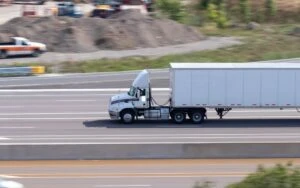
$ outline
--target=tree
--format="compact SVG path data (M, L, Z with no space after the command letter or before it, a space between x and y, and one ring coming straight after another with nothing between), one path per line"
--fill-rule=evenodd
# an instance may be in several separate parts
M243 21L245 22L249 22L251 19L251 12L250 5L248 0L240 0L240 12L242 16Z
M277 12L276 3L274 0L266 0L265 3L266 16L269 18L270 18L276 15Z
M157 0L156 5L158 9L162 11L162 13L166 14L170 19L174 20L179 21L183 18L184 12L184 8L180 0Z

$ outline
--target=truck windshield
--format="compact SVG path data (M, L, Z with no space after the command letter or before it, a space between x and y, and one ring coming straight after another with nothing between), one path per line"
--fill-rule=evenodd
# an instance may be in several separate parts
M129 91L128 94L130 96L134 96L136 92L136 88L132 86Z

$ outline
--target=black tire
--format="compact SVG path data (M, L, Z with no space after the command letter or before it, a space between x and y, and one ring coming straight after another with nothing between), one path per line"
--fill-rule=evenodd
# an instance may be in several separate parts
M125 124L131 124L133 123L135 118L134 113L132 110L126 110L122 112L121 115L121 122Z
M40 50L34 50L34 52L32 54L33 57L37 57L40 56L41 52Z
M197 124L201 124L204 120L204 116L203 112L199 111L194 111L189 114L189 118L191 119L193 123Z
M0 59L4 59L8 57L7 52L3 50L1 51L0 52Z
M176 111L174 112L173 112L171 117L172 117L173 122L175 122L177 124L181 124L185 121L186 117L186 116L185 112L180 111Z

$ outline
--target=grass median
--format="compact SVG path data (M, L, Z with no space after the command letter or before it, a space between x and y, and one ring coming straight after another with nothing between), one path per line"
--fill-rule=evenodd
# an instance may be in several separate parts
M246 30L242 27L222 29L218 29L210 24L200 28L201 32L209 36L228 36L239 37L243 44L216 50L211 50L175 55L169 55L157 58L141 57L133 57L117 59L103 59L78 62L65 62L54 65L45 64L48 72L71 73L102 72L133 70L138 70L148 68L167 68L170 62L241 62L254 61L269 60L300 57L300 37L294 36L287 34L297 25L293 24L288 25L264 25L255 30ZM33 66L39 63L32 63Z

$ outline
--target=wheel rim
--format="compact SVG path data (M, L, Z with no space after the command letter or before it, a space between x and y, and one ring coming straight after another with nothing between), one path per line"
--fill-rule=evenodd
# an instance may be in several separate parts
M201 122L202 118L203 118L201 113L197 112L192 114L192 118L193 122Z
M38 51L34 51L33 56L36 57L40 54L39 53Z
M126 123L127 121L127 123L132 121L132 115L128 113L127 113L125 114L124 114L123 118Z
M182 113L175 113L174 118L176 122L182 122L184 119L184 114Z
M0 52L0 58L6 58L6 52Z

